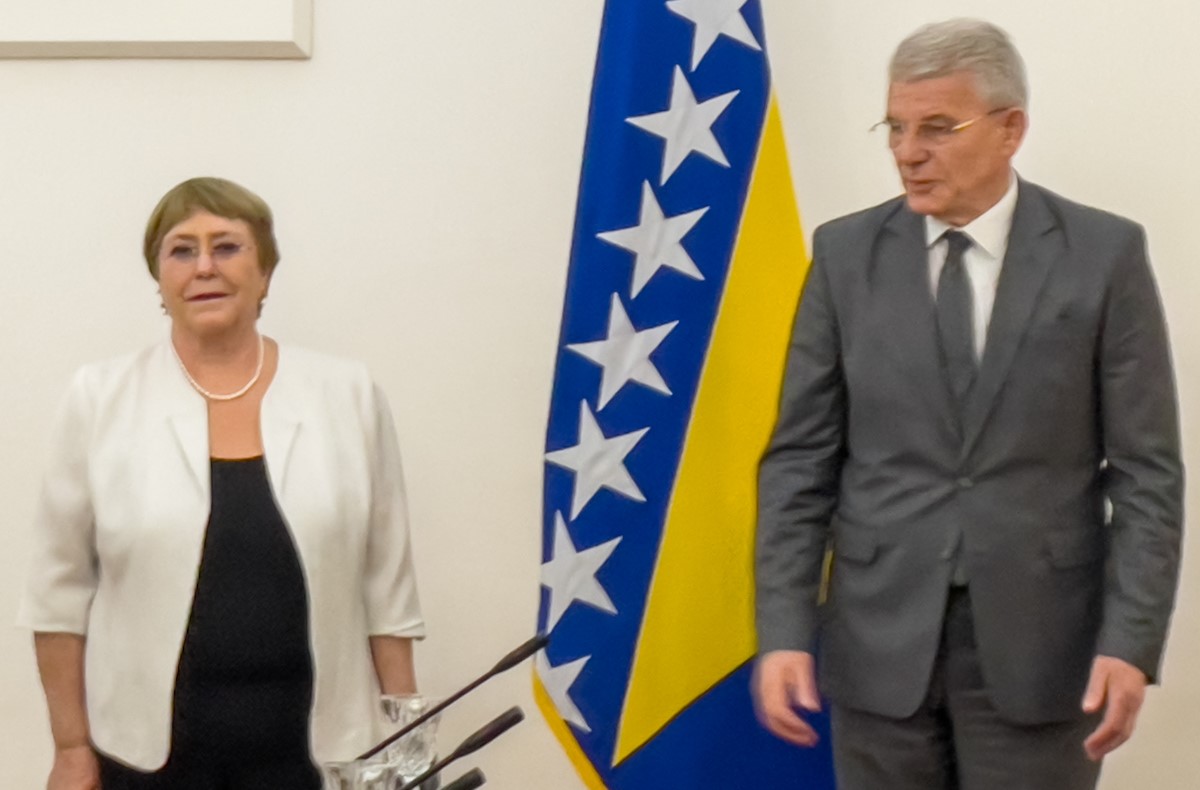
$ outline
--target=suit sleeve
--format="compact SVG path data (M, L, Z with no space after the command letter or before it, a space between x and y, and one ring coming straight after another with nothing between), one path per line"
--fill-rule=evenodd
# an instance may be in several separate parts
M1183 477L1175 387L1165 320L1145 250L1145 237L1139 228L1118 262L1108 296L1100 345L1099 382L1102 430L1106 463L1106 494L1111 506L1110 547L1102 628L1097 653L1120 658L1138 667L1152 680L1157 679L1178 579L1182 533Z
M58 411L51 434L49 458L34 520L33 553L18 616L19 624L38 632L63 632L83 635L87 632L91 603L98 585L98 561L95 545L93 507L90 493L88 469L88 438L91 434L93 409L84 371L80 371L74 378Z
M756 622L760 653L783 649L814 651L817 628L817 604L831 517L835 508L844 446L846 398L837 320L828 275L822 230L814 235L814 258L798 307L789 348L777 423L760 466L755 570L756 590Z
M385 395L377 386L372 385L370 439L373 445L370 520L367 537L364 589L369 634L417 638L423 638L425 634L418 598L409 537L407 509L399 447L391 414Z

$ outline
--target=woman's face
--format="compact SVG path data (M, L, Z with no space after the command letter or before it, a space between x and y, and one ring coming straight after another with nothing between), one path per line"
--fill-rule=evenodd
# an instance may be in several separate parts
M163 239L158 258L159 284L163 302L176 330L197 339L230 334L252 329L257 320L260 303L267 293L270 279L260 269L253 233L246 221L230 219L199 211L171 228Z

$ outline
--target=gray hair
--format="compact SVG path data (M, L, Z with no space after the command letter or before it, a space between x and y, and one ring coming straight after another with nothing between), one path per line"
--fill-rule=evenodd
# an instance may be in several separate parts
M923 26L903 40L896 49L889 66L890 82L910 82L947 76L964 72L973 75L981 98L995 107L1027 107L1028 93L1024 64L1008 35L999 27L981 20L960 18Z

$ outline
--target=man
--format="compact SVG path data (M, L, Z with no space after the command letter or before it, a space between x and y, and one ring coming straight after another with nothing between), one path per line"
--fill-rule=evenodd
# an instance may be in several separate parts
M760 657L754 686L761 719L776 735L799 745L812 745L817 737L800 712L819 709L813 652L820 647L821 690L832 700L833 745L840 790L1072 790L1095 787L1101 758L1130 737L1146 684L1156 679L1176 587L1181 534L1182 480L1174 386L1165 327L1140 227L1124 219L1076 204L1016 177L1010 165L1027 128L1024 65L1004 32L986 22L958 20L923 27L903 42L892 57L885 129L904 188L905 196L829 223L815 231L813 263L797 315L776 429L761 466L757 582Z

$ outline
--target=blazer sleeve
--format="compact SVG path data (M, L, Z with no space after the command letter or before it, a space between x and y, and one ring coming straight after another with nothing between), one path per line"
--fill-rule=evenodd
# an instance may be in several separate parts
M814 258L798 307L789 348L777 422L759 469L758 514L755 568L757 633L760 653L783 649L814 651L817 628L817 606L831 517L836 505L844 444L846 398L838 329L824 249L824 235L819 228L814 237Z
M93 510L89 482L88 442L92 432L94 406L90 397L85 369L76 374L58 411L51 434L49 459L34 519L33 554L18 615L18 623L37 632L61 632L86 634L91 604L98 584L98 561L95 547Z
M378 386L372 385L370 439L373 449L371 464L371 486L372 496L367 537L364 586L368 634L423 638L425 631L419 604L409 536L406 500L400 454L395 428L386 397Z
M1102 627L1097 648L1098 654L1118 657L1138 667L1152 680L1157 679L1178 579L1183 515L1183 475L1175 387L1165 320L1145 250L1144 235L1139 227L1118 260L1107 299L1099 353L1099 388L1105 460L1105 492L1111 505L1110 550Z

